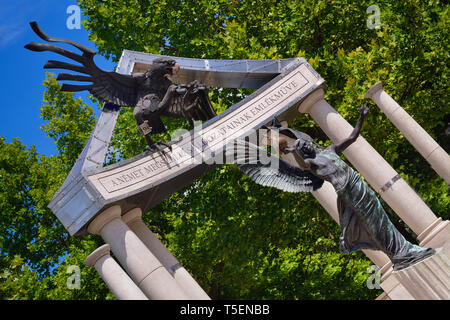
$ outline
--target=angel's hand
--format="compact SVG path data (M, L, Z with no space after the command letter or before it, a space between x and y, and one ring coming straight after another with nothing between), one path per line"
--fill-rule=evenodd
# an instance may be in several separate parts
M364 118L368 113L369 109L368 105L364 103L359 105L359 109L360 117Z

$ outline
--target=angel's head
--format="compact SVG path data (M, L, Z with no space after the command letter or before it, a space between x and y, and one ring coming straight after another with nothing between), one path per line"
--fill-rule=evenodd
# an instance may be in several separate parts
M298 137L292 147L288 147L284 148L283 152L285 153L289 153L294 151L303 159L311 158L315 158L316 154L321 148L315 143L311 137L305 134L301 135L302 136L297 135Z
M165 75L172 75L179 71L180 67L178 63L174 60L170 58L166 57L162 57L154 60L153 61L149 68L149 72L152 73L157 72L158 74Z
M295 145L295 150L299 156L303 158L303 159L310 158L315 158L316 154L316 143L311 139L300 138L296 140Z

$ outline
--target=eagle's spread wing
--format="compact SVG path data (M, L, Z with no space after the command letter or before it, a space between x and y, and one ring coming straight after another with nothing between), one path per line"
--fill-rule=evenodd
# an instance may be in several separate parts
M63 84L61 90L71 92L87 90L96 97L106 102L120 106L134 106L136 102L138 83L136 77L125 75L110 71L105 71L97 67L94 62L93 58L96 52L71 40L55 38L50 37L42 31L35 21L30 24L35 33L41 38L48 42L59 42L71 44L83 52L82 56L72 52L58 47L54 45L32 42L24 47L33 51L49 51L54 52L78 62L81 63L81 66L58 61L48 61L44 66L45 69L63 69L70 70L86 74L86 75L78 75L63 73L58 74L57 80L66 80L86 82L92 82L92 84L79 85Z
M261 185L273 187L288 192L307 192L314 191L320 188L324 181L309 172L293 166L281 159L272 155L267 151L251 143L241 140L236 140L235 144L235 148L227 147L225 155L227 159L233 159L232 162L237 164L238 167L255 182Z
M199 85L196 82L191 84L178 86L171 101L170 106L164 111L164 115L178 117L190 116L194 120L206 121L217 115L209 99L207 88Z

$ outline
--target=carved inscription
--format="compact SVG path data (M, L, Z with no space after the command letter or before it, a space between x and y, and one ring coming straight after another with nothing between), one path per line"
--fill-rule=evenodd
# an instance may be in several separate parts
M106 199L130 192L143 187L150 187L164 180L175 176L193 165L205 162L210 164L211 154L221 149L230 141L246 134L250 134L252 129L270 121L272 117L290 103L298 101L308 89L312 87L318 79L309 71L304 64L290 73L252 99L244 103L234 110L222 116L207 126L183 135L183 139L173 144L173 151L164 157L158 154L154 154L124 165L90 176L89 179Z

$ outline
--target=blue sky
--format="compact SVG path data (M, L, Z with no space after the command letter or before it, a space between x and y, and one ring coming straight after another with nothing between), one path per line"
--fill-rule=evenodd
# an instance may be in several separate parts
M0 136L4 136L8 142L17 137L27 146L35 145L38 152L47 155L56 154L54 142L39 129L44 123L40 118L40 108L43 103L43 96L44 88L42 84L45 78L45 72L48 71L56 73L63 70L44 70L43 66L47 60L55 60L68 61L64 58L50 52L34 52L24 49L24 45L31 41L44 42L30 29L29 22L36 21L44 31L51 36L73 40L97 51L95 45L88 40L89 33L81 25L81 29L69 29L66 23L71 14L67 14L67 7L76 4L76 0L0 0L0 68L1 72L0 93L2 100L2 110L0 118ZM95 60L99 67L106 70L111 70L115 69L115 64L98 55ZM86 103L92 104L90 100L86 98L87 93L76 93L75 97L81 96ZM77 49L70 46L63 47L79 53ZM82 21L86 18L81 16Z

